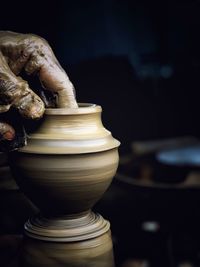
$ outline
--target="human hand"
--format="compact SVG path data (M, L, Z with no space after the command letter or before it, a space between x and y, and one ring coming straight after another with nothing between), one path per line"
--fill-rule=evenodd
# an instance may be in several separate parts
M51 48L43 38L32 34L24 34L5 31L0 31L0 113L7 112L12 107L17 110L18 110L21 115L27 118L36 119L42 117L45 107L45 105L41 98L30 89L28 83L18 76L23 69L28 75L37 74L44 89L51 91L57 95L57 101L56 106L59 108L77 108L77 104L74 93L74 88L67 75L58 62ZM4 122L0 122L0 140L12 140L16 133L12 127Z

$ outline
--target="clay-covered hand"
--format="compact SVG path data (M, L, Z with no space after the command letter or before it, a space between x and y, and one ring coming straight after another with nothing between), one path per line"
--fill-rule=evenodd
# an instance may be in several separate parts
M18 76L23 69L28 74L38 74L41 83L44 88L52 92L57 94L57 102L56 106L60 108L77 108L77 104L74 93L74 88L67 75L60 65L47 41L40 37L32 34L24 34L5 31L0 31L0 113L4 113L10 109L10 107L17 109L22 116L33 119L42 117L45 106L41 98L30 89L28 83ZM0 140L3 139L11 140L14 136L14 129L8 125L0 121Z

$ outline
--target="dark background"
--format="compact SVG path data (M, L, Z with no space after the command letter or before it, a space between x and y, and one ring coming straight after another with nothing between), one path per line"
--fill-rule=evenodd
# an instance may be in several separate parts
M132 141L168 138L190 135L200 138L199 108L200 94L200 0L165 0L161 1L149 0L100 0L40 1L5 1L0 3L0 30L9 30L17 32L38 34L43 37L49 42L61 64L68 74L76 89L78 102L89 102L99 104L103 107L103 123L121 143L120 154L128 152ZM125 259L132 256L152 258L153 266L179 266L174 264L172 254L176 255L177 259L187 258L200 262L199 242L200 238L199 223L200 223L199 208L200 199L199 188L195 191L153 189L127 186L123 188L120 184L111 186L106 196L97 208L100 213L111 221L114 244L116 249L116 257L120 263ZM161 226L160 232L154 234L141 231L141 223L150 220L158 221ZM23 215L19 212L15 209L18 217ZM117 195L118 189L122 190L121 195ZM9 202L4 202L6 208Z
M200 19L200 1L192 0L174 1L176 0L159 1L138 0L134 1L122 0L74 0L72 1L9 1L1 3L0 18L0 29L26 33L35 33L47 39L54 51L61 64L67 72L75 86L78 102L90 102L100 104L103 108L103 120L106 127L111 130L114 136L121 140L122 144L121 153L128 151L130 142L136 140L143 140L188 135L200 136L199 112L200 86L199 78L200 74L200 41L199 37Z

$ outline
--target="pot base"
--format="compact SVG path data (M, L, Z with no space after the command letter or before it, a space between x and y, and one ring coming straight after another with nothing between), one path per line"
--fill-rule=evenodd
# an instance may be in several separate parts
M109 222L103 219L101 215L88 212L87 214L77 218L67 219L58 218L54 219L49 219L42 217L37 217L28 221L25 225L25 236L22 248L21 263L21 267L59 267L89 267L93 266L98 267L114 267L113 247L112 242Z
M48 219L42 216L33 218L29 220L25 223L25 235L32 238L45 241L58 242L69 242L82 241L86 240L100 236L109 231L110 227L110 223L106 220L100 215L92 212L89 212L81 217L64 219L60 218L52 219Z

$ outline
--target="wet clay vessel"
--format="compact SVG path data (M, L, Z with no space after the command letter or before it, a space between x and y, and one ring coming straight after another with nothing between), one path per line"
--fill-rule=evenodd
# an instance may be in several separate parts
M104 128L101 119L101 114L102 110L100 106L92 104L80 104L78 109L47 109L40 127L33 133L28 136L27 145L11 154L11 168L15 178L22 191L25 193L40 210L41 214L35 218L29 220L25 225L25 245L23 260L26 266L62 266L91 266L108 267L113 266L112 245L109 222L105 220L99 215L92 213L91 209L96 202L100 199L109 186L116 172L118 164L118 150L119 142L113 138L110 132ZM34 257L39 259L42 255L43 259L35 262L30 259ZM73 264L71 260L70 254L73 259ZM54 253L50 252L52 247ZM57 260L58 265L54 264ZM51 263L52 256L54 260Z

